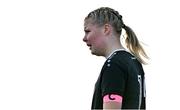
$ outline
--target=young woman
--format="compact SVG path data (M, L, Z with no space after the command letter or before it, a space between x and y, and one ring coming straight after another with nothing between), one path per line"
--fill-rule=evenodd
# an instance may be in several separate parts
M140 44L135 34L130 27L126 26L123 22L122 17L118 12L113 9L106 7L102 7L91 12L90 12L84 21L84 27L85 35L83 40L87 45L90 49L92 54L99 56L104 56L106 59L98 79L95 85L95 89L93 97L92 105L92 109L145 109L145 91L144 76L144 72L142 66L145 62L142 57L148 58L144 50ZM123 28L127 35L125 41L127 49L125 49L121 43L120 38L122 30Z

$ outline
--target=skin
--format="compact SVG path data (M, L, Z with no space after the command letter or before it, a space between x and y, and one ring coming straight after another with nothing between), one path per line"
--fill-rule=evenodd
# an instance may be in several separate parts
M90 47L91 53L98 56L103 56L107 58L108 55L112 52L117 49L123 49L125 48L121 45L119 36L121 36L116 34L115 34L113 30L113 28L110 24L106 24L102 26L101 27L95 24L94 23L93 25L91 20L86 20L84 24L84 27L85 35L83 39L83 41L88 45L86 46Z
M113 27L109 24L104 24L103 26L99 26L95 24L92 24L92 23L91 19L85 21L84 26L85 36L84 36L83 40L87 45L90 49L92 54L95 55L99 56L103 56L107 58L111 52L112 53L114 50L119 49L124 49L120 42L120 38L118 37L121 36L117 34L113 31ZM122 104L123 103L118 102L114 102L112 101L110 102L104 102L103 105L103 109L107 110L108 109L120 109Z
M110 102L104 102L103 105L103 110L117 109L120 110L121 108L122 103L118 102L112 102L114 101Z
M105 48L102 46L105 46L104 32L102 31L104 31L102 27L98 27L97 25L92 25L94 24L89 23L89 21L85 23L84 26L85 35L83 39L84 43L85 41L88 47L89 45L92 54L99 56L104 56L105 54Z

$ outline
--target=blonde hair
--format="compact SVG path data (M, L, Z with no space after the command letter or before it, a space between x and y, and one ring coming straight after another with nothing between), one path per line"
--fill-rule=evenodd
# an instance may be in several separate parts
M102 7L100 8L99 8L89 13L87 17L85 17L85 21L86 20L90 18L92 21L92 23L95 23L97 25L102 26L107 23L111 24L117 34L121 35L122 29L123 28L125 29L127 36L125 40L126 45L128 49L137 59L138 60L142 63L145 64L147 64L142 57L142 56L147 59L149 58L143 48L139 41L134 32L130 27L125 25L123 22L122 17L118 12L111 8L107 7Z

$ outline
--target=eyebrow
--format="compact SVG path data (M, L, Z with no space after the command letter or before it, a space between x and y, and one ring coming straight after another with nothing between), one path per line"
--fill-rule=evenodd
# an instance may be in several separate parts
M87 27L85 25L84 30L87 30Z

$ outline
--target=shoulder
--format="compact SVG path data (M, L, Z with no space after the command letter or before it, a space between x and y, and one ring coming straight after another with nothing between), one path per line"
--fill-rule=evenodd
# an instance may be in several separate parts
M115 66L124 70L127 70L128 68L135 67L140 64L139 62L134 55L127 51L117 51L115 52L107 59L105 64L107 65L105 66L115 65Z
M104 65L105 68L113 69L117 68L123 70L124 70L128 67L128 63L131 57L133 57L129 52L125 51L117 51L113 53L106 61Z
M111 62L110 61L114 63L121 64L127 64L132 61L137 59L129 52L127 51L116 51L118 52L114 52L111 57L110 56L107 60L107 62Z

